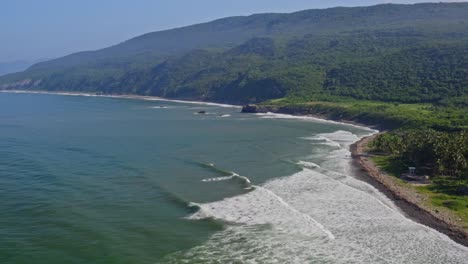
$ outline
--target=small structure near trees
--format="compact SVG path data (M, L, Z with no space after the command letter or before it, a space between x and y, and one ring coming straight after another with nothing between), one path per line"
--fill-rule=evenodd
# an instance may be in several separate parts
M401 175L401 178L411 183L424 184L428 184L429 182L429 177L424 175L425 176L420 176L416 175L416 167L408 167L408 172Z

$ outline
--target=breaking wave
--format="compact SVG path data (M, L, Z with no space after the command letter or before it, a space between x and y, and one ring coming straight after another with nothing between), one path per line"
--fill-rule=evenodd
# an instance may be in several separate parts
M326 145L334 147L336 147L340 148L341 146L338 142L331 140L328 138L321 136L316 136L312 137L307 137L303 138L303 139L311 141L315 144L319 144Z
M230 176L226 176L218 177L204 179L201 181L206 182L215 182L231 180L237 180L242 184L243 184L245 189L250 189L254 188L251 183L250 179L244 176L241 176L233 172Z
M162 262L169 263L193 262L208 263L464 263L468 255L468 250L436 231L407 219L388 198L370 185L352 177L350 173L351 162L348 147L359 138L346 130L316 135L339 144L341 148L328 151L325 161L319 164L304 160L296 162L302 169L292 175L271 180L259 186L252 185L252 191L244 194L214 202L195 205L200 209L187 218L191 220L212 219L225 223L225 229L215 234L204 244L185 251L177 252L168 256ZM244 178L232 172L230 174L203 180L206 182L231 180ZM227 172L209 164L213 170L226 174Z

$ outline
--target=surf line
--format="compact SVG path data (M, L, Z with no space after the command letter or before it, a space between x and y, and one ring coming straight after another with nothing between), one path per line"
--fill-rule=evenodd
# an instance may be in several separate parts
M234 172L232 172L232 175L219 177L203 179L202 182L213 182L224 181L234 179L238 179L242 182L241 183L246 185L246 188L243 188L247 190L255 188L251 183L250 179L244 176L242 176Z
M234 172L229 172L215 166L215 164L211 163L197 163L200 165L204 167L224 175L224 176L202 179L202 182L214 182L225 181L235 179L239 180L240 182L246 186L245 188L246 190L250 190L255 188L251 183L250 179L244 176L242 176Z
M223 181L233 179L239 179L248 186L246 189L260 189L264 191L269 195L276 199L278 201L284 206L295 213L301 215L320 229L324 233L325 233L330 240L335 240L335 237L332 232L325 228L324 226L309 215L301 212L297 210L297 209L290 205L280 197L273 192L265 188L260 186L252 185L250 180L246 177L238 174L233 171L231 175L212 178L203 179L202 182L208 182ZM212 163L202 164L208 167L218 171L224 171L218 168Z
M256 188L260 188L265 191L276 199L284 206L288 208L292 211L298 214L302 215L308 220L314 223L321 231L325 233L330 240L335 240L335 237L332 232L325 228L324 226L309 215L301 212L297 210L297 209L290 205L286 202L280 197L273 192L265 188L258 186L256 186Z
M343 185L347 187L360 192L367 196L376 201L385 207L393 211L399 211L397 210L391 206L383 202L383 201L367 192L361 189L351 185L345 182L342 181L345 180L349 180L347 179L355 180L355 179L345 174L323 168L313 163L312 164L316 165L316 167L312 166L308 166L305 161L299 161L297 164L302 167L305 170L313 171L314 170L319 173L325 176L331 180ZM335 178L330 175L327 174L327 172L340 176L342 176L339 178Z

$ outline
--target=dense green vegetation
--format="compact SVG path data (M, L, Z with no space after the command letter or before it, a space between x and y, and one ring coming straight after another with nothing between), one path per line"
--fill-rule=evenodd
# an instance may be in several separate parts
M405 49L400 52L363 62L355 63L346 63L339 68L329 71L326 87L333 94L363 99L370 99L388 101L411 102L439 102L443 99L460 96L466 96L468 92L468 46L466 42L460 45L446 46L428 46Z
M260 104L261 107L286 113L297 114L304 114L321 115L327 118L338 120L346 120L375 126L381 129L391 129L402 128L406 129L415 128L430 128L442 131L458 131L462 129L468 129L468 116L466 113L466 108L458 107L451 107L426 103L396 103L360 100L326 96L314 98L294 97L270 100Z
M382 5L367 7L309 10L288 14L262 14L245 17L234 17L172 30L150 33L102 50L74 54L58 59L37 64L24 72L0 77L0 89L25 89L63 91L94 92L113 94L136 94L240 104L257 103L289 113L322 115L337 120L351 120L388 129L403 128L380 137L376 142L376 147L389 154L400 167L413 164L426 169L432 175L440 175L458 180L467 178L468 80L468 3L434 3L410 5Z
M409 166L416 166L420 171L420 173L427 173L431 175L442 175L459 179L468 179L468 135L467 131L453 132L442 132L429 129L410 129L406 130L398 130L381 135L373 141L373 146L377 150L399 158L403 163Z
M378 166L393 175L399 177L405 170L409 166L415 166L417 169L416 173L420 175L429 175L431 178L431 184L420 186L415 187L416 191L429 198L429 205L438 208L444 208L451 211L461 219L464 227L468 227L468 130L463 130L456 132L447 132L437 131L430 129L400 129L380 135L372 141L373 152L379 154L373 159Z
M394 182L402 187L413 189L425 198L425 205L436 210L442 210L451 212L461 224L464 229L468 228L468 195L465 194L468 190L468 179L454 179L450 177L437 177L433 177L430 184L420 185L414 186L401 179L398 179ZM372 159L377 166L385 171L390 175L399 178L402 173L407 172L407 165L399 156L378 154L374 152Z
M465 27L466 25L460 23L466 22L467 5L463 3L455 3L451 4L381 5L366 7L344 8L332 8L320 10L306 10L289 14L259 14L248 16L229 17L206 23L168 30L149 33L101 50L81 52L44 63L37 64L31 69L38 70L59 70L70 67L83 66L90 68L104 67L109 68L130 68L139 64L151 64L160 59L170 56L177 56L195 49L227 49L237 46L254 37L262 37L288 39L309 34L316 36L322 35L339 34L351 31L385 29L428 29L432 31L444 31L448 28Z
M359 99L409 103L419 102L463 106L468 98L468 46L460 44L468 42L468 37L457 39L455 44L444 41L429 43L435 36L427 35L412 46L406 46L405 36L385 38L378 41L380 32L369 32L365 34L319 37L306 37L284 43L266 38L256 38L232 49L222 52L195 50L184 55L166 59L153 67L121 69L97 68L67 68L48 74L31 70L24 73L6 76L1 81L11 83L6 88L21 88L54 90L97 91L108 93L132 93L177 98L187 98L235 103L260 102L269 99L288 96L324 98L329 97L345 97ZM23 78L35 81L25 86L21 83L15 86L15 80L23 80ZM385 47L390 40L398 42L391 48Z
M185 98L233 103L255 103L281 97L326 98L348 98L405 103L431 103L439 105L466 106L468 95L468 15L468 3L439 4L399 5L381 5L370 7L344 8L334 8L322 10L309 10L288 14L263 14L244 17L234 17L178 29L147 34L99 51L79 53L55 60L35 65L23 73L8 75L0 78L0 89L31 89L113 93L129 93L177 98Z

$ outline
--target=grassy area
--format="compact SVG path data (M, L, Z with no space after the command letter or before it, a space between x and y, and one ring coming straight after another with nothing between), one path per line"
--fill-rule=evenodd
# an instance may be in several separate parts
M423 194L429 198L430 205L436 208L443 208L447 209L459 218L463 223L464 228L468 228L468 195L458 195L457 189L447 188L439 183L434 183L428 186L419 186L415 187L418 193ZM458 185L458 187L463 186L468 186L468 181L465 180L465 182L454 183L450 184L451 186Z
M393 176L396 180L395 182L401 186L405 186L410 184L408 184L403 180L401 180L398 176L405 171L406 165L404 164L399 160L394 157L390 156L383 156L378 155L380 156L375 156L371 157L371 159L380 169L384 171L389 175Z
M463 194L461 190L468 187L468 180L458 180L460 181L449 180L442 177L435 178L430 185L422 186L415 186L402 180L397 176L406 171L407 165L405 164L398 158L393 156L383 156L376 156L372 157L372 161L381 169L398 179L397 182L400 185L412 188L421 195L427 197L428 205L433 208L439 210L443 210L451 212L455 217L457 219L461 219L464 228L468 228L468 196Z
M399 158L392 156L374 156L373 158L372 156L372 161L380 168L385 171L389 174L396 177L407 171L407 164L403 163Z
M357 121L368 124L377 124L389 128L414 127L431 127L437 129L447 130L456 129L468 129L468 115L466 115L467 109L462 108L435 106L431 104L404 104L385 102L369 101L335 98L331 101L310 100L306 100L294 98L285 98L268 101L262 104L269 106L303 108L305 112L313 114L320 114L328 116L332 118L338 118Z

